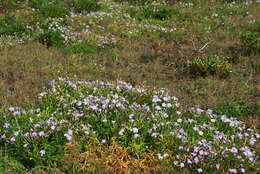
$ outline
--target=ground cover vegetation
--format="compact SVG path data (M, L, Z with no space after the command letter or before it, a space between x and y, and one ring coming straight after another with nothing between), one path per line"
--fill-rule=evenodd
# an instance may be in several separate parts
M258 157L260 153L259 133L260 125L259 119L260 113L260 2L256 0L220 0L109 0L2 0L0 4L0 167L0 173L188 173L260 173L260 162Z

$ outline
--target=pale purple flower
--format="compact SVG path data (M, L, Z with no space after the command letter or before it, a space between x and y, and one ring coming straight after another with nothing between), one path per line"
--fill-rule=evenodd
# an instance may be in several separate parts
M10 140L11 142L15 142L16 140L16 138L15 137L11 137Z
M231 173L237 173L237 169L236 169L231 168L227 170Z
M3 127L5 128L9 128L11 125L9 123L5 123Z

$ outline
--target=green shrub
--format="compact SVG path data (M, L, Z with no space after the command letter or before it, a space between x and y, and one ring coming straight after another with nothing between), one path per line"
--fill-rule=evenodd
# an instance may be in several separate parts
M48 1L44 0L32 0L30 3L30 5L31 7L36 9L39 10L40 14L41 14L45 17L51 17L53 18L64 17L69 14L69 8L67 8L65 3L62 3L62 1L52 0Z
M90 0L73 0L72 3L75 11L77 12L81 12L86 11L86 12L97 11L101 9L101 5L99 4L99 0L94 0L96 1Z
M21 36L31 34L31 30L27 28L27 23L24 21L11 15L4 15L4 16L0 18L0 35L12 35Z
M208 75L218 75L222 77L226 76L234 72L234 71L229 64L228 60L225 57L221 56L214 55L210 55L207 57L200 57L195 59L191 61L188 61L187 65L191 73L197 75L203 75L201 76Z
M256 53L260 53L260 21L258 21L245 27L244 31L241 32L241 34L240 39L243 44L250 49L251 49L251 51Z
M97 52L95 51L97 50L86 43L74 43L74 45L73 43L69 49L70 52L74 54L89 54Z
M64 41L65 40L60 31L56 30L49 29L45 29L39 36L39 42L43 44L47 45L47 47L54 46L59 47L63 45Z

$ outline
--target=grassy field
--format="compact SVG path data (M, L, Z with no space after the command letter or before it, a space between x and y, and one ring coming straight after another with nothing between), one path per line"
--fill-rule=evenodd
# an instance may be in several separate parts
M260 162L258 158L260 152L260 90L260 0L254 0L87 0L0 0L0 173L6 174L15 173L58 173L69 173L179 173L183 174L200 173L212 174L227 173L260 173Z

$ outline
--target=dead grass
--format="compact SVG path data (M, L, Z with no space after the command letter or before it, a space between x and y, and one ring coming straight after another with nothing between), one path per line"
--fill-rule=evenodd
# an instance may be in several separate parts
M77 144L74 142L66 143L65 148L68 152L68 156L67 156L70 161L72 160L76 162L80 166L80 170L84 172L85 171L89 171L93 170L93 166L99 166L103 168L107 173L120 173L124 174L137 173L150 173L153 171L157 171L163 168L160 162L155 157L154 152L148 152L144 154L138 158L129 153L129 151L113 140L108 147L103 145L92 145L88 146L88 151L80 153L77 149L78 149Z

